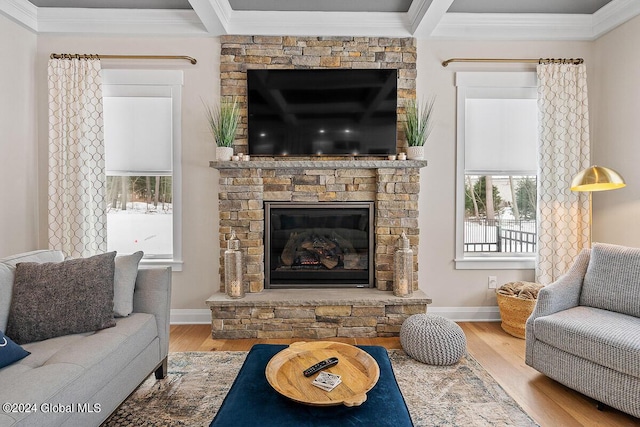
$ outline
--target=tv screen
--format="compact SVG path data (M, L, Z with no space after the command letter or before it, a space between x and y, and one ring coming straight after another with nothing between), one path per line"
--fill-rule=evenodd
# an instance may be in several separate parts
M329 155L365 155L370 156L396 154L397 70L364 69L322 70L305 69L301 70L247 70L248 98L248 150L251 155L290 156Z

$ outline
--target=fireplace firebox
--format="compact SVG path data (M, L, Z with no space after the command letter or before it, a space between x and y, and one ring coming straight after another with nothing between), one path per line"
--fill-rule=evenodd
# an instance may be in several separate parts
M329 202L323 203L265 202L265 288L323 288L346 287L374 287L374 271L373 267L374 249L373 229L374 211L373 202Z

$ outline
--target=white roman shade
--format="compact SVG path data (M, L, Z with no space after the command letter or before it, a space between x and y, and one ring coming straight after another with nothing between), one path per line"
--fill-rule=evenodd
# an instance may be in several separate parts
M537 81L536 74L532 72L457 72L456 77L459 115L464 118L458 125L459 141L464 141L462 148L464 155L460 160L464 173L474 175L511 175L515 173L528 174L535 174L537 170L537 118L538 114L537 103Z
M507 98L497 99L476 99L467 97L466 103L465 126L465 170L469 173L482 173L498 174L507 171L535 172L537 168L537 121L530 118L537 118L537 99L511 99Z
M136 173L161 174L170 174L172 169L172 100L169 93L166 97L161 96L147 97L105 96L103 101L104 105L105 127L104 131L106 162L107 173L120 174Z

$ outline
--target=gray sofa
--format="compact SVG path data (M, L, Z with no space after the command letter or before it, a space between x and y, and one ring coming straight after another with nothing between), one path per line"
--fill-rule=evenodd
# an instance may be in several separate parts
M169 320L171 285L171 277L169 268L138 269L133 298L133 313L125 317L115 318L116 326L97 331L56 337L21 345L32 354L0 370L0 402L15 405L0 409L0 426L99 426L127 397L145 378L155 371L156 378L163 378L166 373L166 365L169 341ZM58 251L36 251L5 258L0 260L0 330L6 329L9 306L6 300L7 288L11 289L15 265L20 262L61 262L64 256Z
M551 378L600 402L640 418L640 249L630 248L622 246L596 243L593 248L582 251L569 271L554 283L547 286L540 291L535 309L526 324L526 363Z

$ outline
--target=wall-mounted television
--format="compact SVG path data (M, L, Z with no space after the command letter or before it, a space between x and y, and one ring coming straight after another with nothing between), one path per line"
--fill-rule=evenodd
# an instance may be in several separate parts
M397 95L397 69L299 69L295 70L247 70L248 100L248 150L250 155L277 156L312 156L316 155L373 156L383 156L396 153Z

